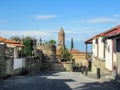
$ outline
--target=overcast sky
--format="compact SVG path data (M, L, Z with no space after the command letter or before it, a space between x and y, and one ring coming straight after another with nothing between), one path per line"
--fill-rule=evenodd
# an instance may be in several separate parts
M99 33L111 28L120 24L120 0L0 0L0 36L8 38L12 36L16 35L20 37L25 36L30 36L34 37L38 39L41 38L46 41L47 40L53 39L57 41L57 38L60 27L62 26L66 34L66 44L69 48L70 47L69 43L72 37L74 39L75 47L75 49L79 49L83 51L85 50L84 41Z

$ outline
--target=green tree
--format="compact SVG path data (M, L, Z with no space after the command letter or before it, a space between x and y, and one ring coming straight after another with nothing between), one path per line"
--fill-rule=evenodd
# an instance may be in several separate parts
M62 60L63 59L67 61L73 60L72 59L73 55L72 57L71 52L70 54L68 50L65 46L64 48L60 48L59 52L60 50L60 59Z
M74 49L73 37L71 40L71 50Z
M54 40L50 40L49 43L55 45L56 43L56 41Z
M27 37L23 39L23 44L25 47L24 46L23 51L25 55L26 56L32 56L33 48L33 39L29 37Z
M56 41L54 40L50 40L48 41L44 41L44 44L50 44L55 45L56 43Z
M13 40L17 41L21 41L21 38L17 36L11 36L10 39Z

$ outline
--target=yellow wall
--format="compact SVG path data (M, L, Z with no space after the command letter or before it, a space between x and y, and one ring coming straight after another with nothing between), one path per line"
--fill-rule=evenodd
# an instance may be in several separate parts
M89 65L88 64L86 58L86 54L85 53L81 53L79 54L71 54L73 55L73 59L75 59L75 64L81 64L85 66Z

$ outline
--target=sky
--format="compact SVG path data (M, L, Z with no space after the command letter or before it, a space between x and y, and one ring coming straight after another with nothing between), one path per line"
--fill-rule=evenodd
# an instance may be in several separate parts
M120 0L0 0L0 36L2 37L9 38L12 36L18 36L22 38L24 36L30 36L35 38L39 40L41 37L43 41L48 41L52 39L58 41L58 33L61 27L61 25L65 32L65 36L66 44L67 48L70 48L71 37L74 41L74 47L75 49L79 49L81 51L85 51L85 46L84 41L92 37L93 36L109 29L120 24Z

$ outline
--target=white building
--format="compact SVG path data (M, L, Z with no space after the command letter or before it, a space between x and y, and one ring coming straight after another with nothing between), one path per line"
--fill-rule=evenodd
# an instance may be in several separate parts
M99 34L85 41L86 45L86 53L87 51L87 46L88 44L92 44L92 61L91 59L92 65L92 71L95 72L96 72L96 68L100 68L100 69L102 73L106 73L111 72L109 73L113 74L113 78L117 78L115 77L119 78L120 76L119 77L120 73L120 60L119 56L120 56L119 54L120 50L120 36L119 38L120 32L120 25L118 26L117 26L109 30Z

